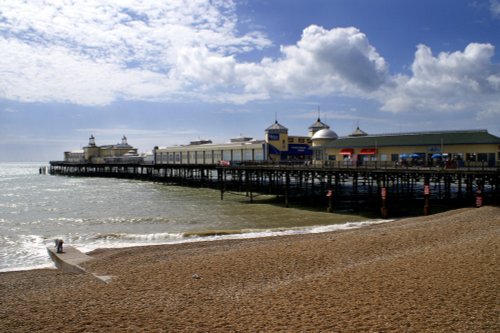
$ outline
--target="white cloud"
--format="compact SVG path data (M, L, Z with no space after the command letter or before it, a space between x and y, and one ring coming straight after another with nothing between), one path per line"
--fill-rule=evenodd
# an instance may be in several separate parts
M274 58L264 58L259 62L239 62L237 54L261 49L273 45L262 32L254 31L243 34L238 32L235 4L229 0L210 1L206 0L137 0L105 1L93 0L65 1L41 0L37 2L0 0L0 98L24 102L62 102L86 105L106 105L118 100L164 101L169 100L190 100L239 104L278 97L294 97L344 95L379 101L383 111L400 112L429 110L449 112L473 110L478 118L495 117L500 100L500 65L493 63L494 45L471 43L462 51L440 53L436 57L426 45L418 45L410 75L389 75L387 62L370 43L366 35L355 27L327 29L314 25L305 28L296 44L280 46L280 55ZM491 1L491 11L496 14L499 2Z
M2 77L0 84L0 97L25 102L39 101L44 102L51 101L90 105L105 105L118 99L133 100L168 100L185 94L185 88L189 88L199 77L190 77L179 62L184 52L196 54L197 50L206 51L215 66L229 57L220 56L229 52L233 54L266 47L271 44L261 33L253 32L238 36L236 32L234 6L231 1L188 0L182 1L152 1L144 0L110 1L87 0L64 2L51 1L27 2L0 0L0 73ZM195 82L204 87L204 82Z
M7 107L3 109L2 112L9 113L16 113L19 111L15 109L10 107Z
M494 113L488 110L497 108L500 101L500 68L490 61L494 54L494 47L489 44L470 43L464 50L450 53L443 52L434 57L430 48L424 45L419 45L417 49L412 67L412 77L401 75L393 78L392 84L385 87L379 93L379 99L383 102L382 110L396 112L429 110L440 111L468 111L481 112L485 115Z
M490 10L493 16L496 17L500 18L500 2L497 0L490 0Z
M164 92L176 86L175 81L169 80L162 75L154 72L135 69L124 69L113 63L104 63L96 62L80 54L59 46L46 47L41 45L33 46L18 40L10 40L0 37L0 47L2 55L0 62L0 69L3 79L0 83L0 92L3 98L25 102L48 102L52 101L91 105L100 105L107 104L123 96L128 99L145 98L152 94Z
M356 28L336 28L329 30L313 25L304 29L301 39L294 45L281 47L282 57L276 60L265 58L258 64L251 63L237 64L235 70L246 92L260 92L265 96L270 94L309 95L327 95L337 93L352 95L364 95L376 89L385 82L387 75L387 67L385 61L369 43L367 37Z
M386 79L386 63L369 43L365 35L355 28L338 28L329 30L313 25L305 29L297 45L281 46L282 57L275 59L264 59L259 63L237 63L235 54L271 46L271 42L259 31L237 35L235 5L230 1L210 2L206 0L162 1L129 0L103 3L97 0L86 0L60 3L52 1L28 2L1 1L0 28L4 31L0 35L0 72L5 80L0 81L0 97L25 102L65 102L88 105L105 105L117 100L152 100L157 101L187 98L216 102L244 103L254 100L263 100L278 95L325 95L335 93L362 95L378 88Z
M96 137L101 136L106 138L110 138L114 137L118 141L124 135L128 137L130 136L154 138L174 137L180 135L195 134L200 133L196 130L192 129L181 129L177 128L158 130L151 129L131 128L127 126L117 126L110 128L84 128L78 129L75 131L85 133L92 134Z

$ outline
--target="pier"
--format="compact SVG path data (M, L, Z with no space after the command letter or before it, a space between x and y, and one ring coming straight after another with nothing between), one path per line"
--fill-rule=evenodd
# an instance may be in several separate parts
M350 210L356 212L361 210L375 212L385 218L393 216L406 215L409 208L417 213L426 215L433 212L433 208L442 206L467 207L500 203L500 168L483 167L451 169L423 167L402 167L392 164L376 164L359 166L335 164L327 165L259 164L237 165L191 164L81 164L62 162L51 162L49 172L53 175L124 178L158 182L185 186L215 188L219 190L222 200L226 195L237 194L246 196L251 203L257 195L265 194L277 196L287 208L292 203L303 205L323 206L329 212Z

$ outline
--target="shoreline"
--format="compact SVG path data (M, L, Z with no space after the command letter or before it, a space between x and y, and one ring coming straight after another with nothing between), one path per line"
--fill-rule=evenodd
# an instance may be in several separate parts
M395 220L370 219L359 214L332 214L332 219L343 220L347 220L345 222L338 222L330 224L317 224L288 227L276 227L259 229L255 228L245 229L216 229L204 231L191 231L180 233L176 232L172 233L138 234L123 234L124 238L120 241L108 243L88 243L84 244L66 243L85 253L89 253L96 250L105 249L115 249L139 247L170 245L188 243L207 242L223 240L261 238L276 237L288 235L329 232L345 229L363 228L367 224L387 223ZM31 266L22 266L0 269L0 273L33 270L48 268L55 268L46 253L46 247L54 246L52 241L46 241L43 246L43 252L48 261ZM130 239L131 235L143 240L143 242ZM352 221L348 220L348 216L352 217ZM119 239L114 237L119 234L114 234L113 239Z
M338 331L423 332L444 331L467 332L491 332L500 330L498 295L500 289L499 270L500 208L488 206L480 208L466 208L428 216L408 218L361 228L323 233L162 245L114 249L99 249L88 253L96 259L83 265L90 271L114 276L109 285L98 284L89 276L65 273L52 269L0 273L0 303L9 305L0 308L0 326L11 332L36 331L47 332L57 330L70 332L89 331L214 332Z

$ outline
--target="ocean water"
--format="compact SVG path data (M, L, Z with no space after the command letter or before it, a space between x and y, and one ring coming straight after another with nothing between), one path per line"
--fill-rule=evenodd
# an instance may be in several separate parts
M39 168L47 163L0 163L0 271L6 271L53 267L46 250L46 246L53 246L54 239L59 238L84 252L100 248L124 247L199 241L227 238L247 238L299 233L310 233L352 228L383 222L379 220L367 221L359 216L345 215L286 208L261 202L249 203L246 197L226 193L222 201L218 190L189 188L141 181L119 179L85 178L43 175L39 175Z

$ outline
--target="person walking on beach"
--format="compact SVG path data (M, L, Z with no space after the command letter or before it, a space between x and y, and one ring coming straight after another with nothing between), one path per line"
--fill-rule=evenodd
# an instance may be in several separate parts
M63 240L61 239L56 239L55 242L56 248L56 252L59 253L63 253Z

